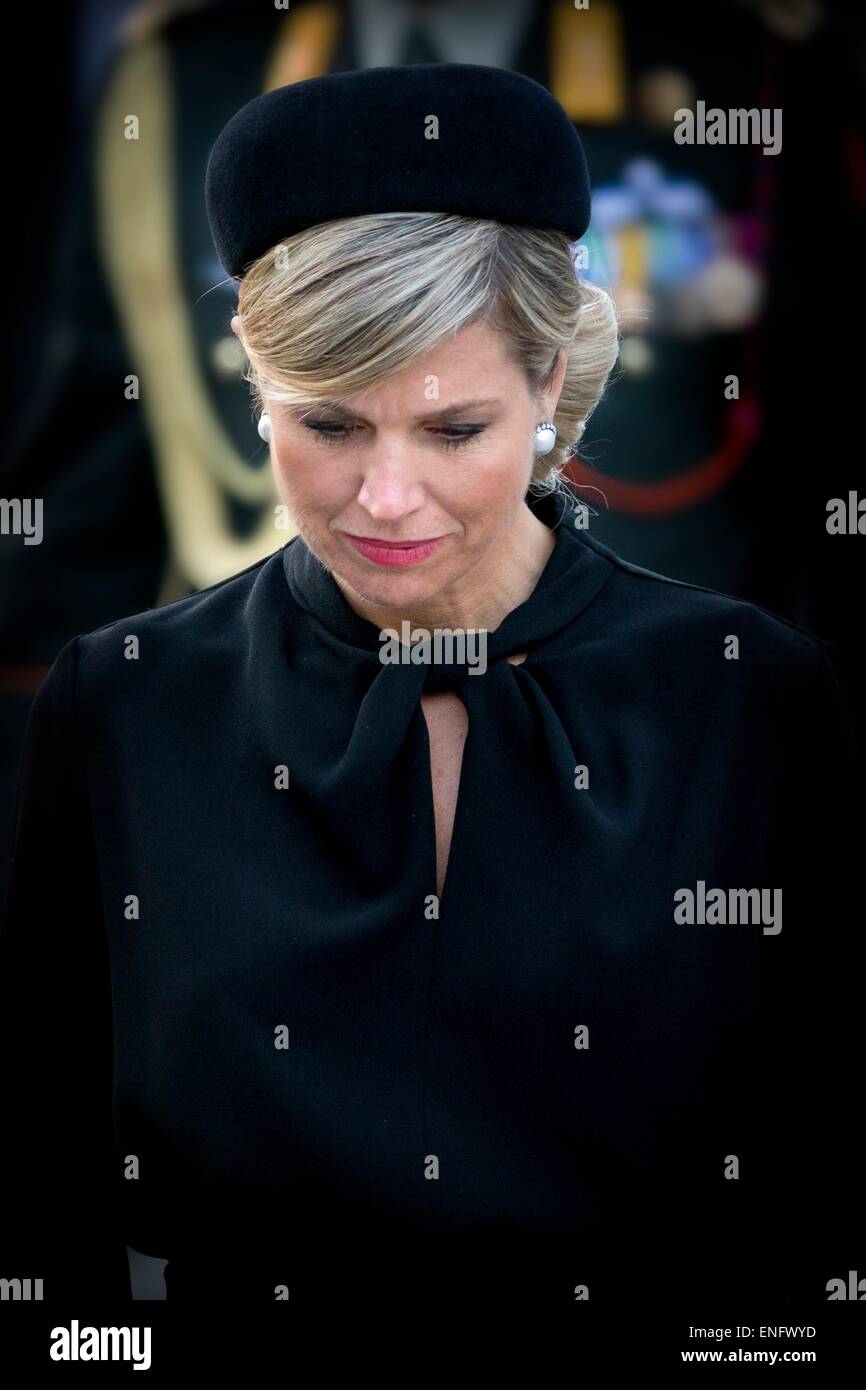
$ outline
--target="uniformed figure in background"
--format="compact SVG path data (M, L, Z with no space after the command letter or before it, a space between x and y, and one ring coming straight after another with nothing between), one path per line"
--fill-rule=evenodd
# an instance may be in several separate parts
M256 434L240 344L229 328L237 289L214 258L201 191L207 152L228 117L258 92L330 71L397 63L464 61L513 68L547 85L579 127L594 179L593 217L581 272L612 289L624 320L619 380L592 420L571 475L585 486L593 531L626 558L661 572L752 599L842 642L855 615L856 539L825 536L825 502L859 483L847 440L855 437L860 389L844 342L859 331L866 147L860 122L862 30L833 4L634 5L558 0L298 0L292 4L144 2L80 7L112 21L83 129L80 161L60 237L36 227L47 275L64 280L65 332L45 332L55 354L10 415L3 496L43 499L44 533L38 546L0 536L0 697L7 733L0 754L5 835L11 828L11 796L28 700L68 637L215 583L271 552L293 533L274 529L275 495L266 447ZM675 111L707 106L784 110L782 148L676 143ZM818 539L819 568L809 573L798 536ZM11 305L26 313L30 295L12 285Z

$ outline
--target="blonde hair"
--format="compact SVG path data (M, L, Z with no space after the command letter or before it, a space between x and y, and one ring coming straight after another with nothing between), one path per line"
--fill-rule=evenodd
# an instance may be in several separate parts
M543 391L554 374L560 349L572 348L554 418L558 440L552 452L535 458L529 489L540 493L558 488L560 473L574 452L584 424L601 398L619 350L619 325L611 296L577 277L572 245L564 233L434 212L387 212L337 220L307 228L264 254L247 269L239 288L240 335L249 363L245 373L259 411L268 399L302 410L323 401L336 402L375 385L471 323L485 320L504 334L508 356L525 371L531 393Z

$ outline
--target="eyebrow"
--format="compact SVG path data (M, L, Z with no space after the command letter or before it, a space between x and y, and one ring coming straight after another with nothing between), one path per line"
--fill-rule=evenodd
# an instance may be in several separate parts
M434 411L417 415L415 420L436 420L465 410L488 406L500 405L501 401L497 398L487 398L483 399L468 399L463 401L453 402L446 406ZM298 415L305 415L315 411L330 411L348 418L366 423L362 416L358 415L349 408L336 402L321 402L316 405L305 408L302 412L292 412Z

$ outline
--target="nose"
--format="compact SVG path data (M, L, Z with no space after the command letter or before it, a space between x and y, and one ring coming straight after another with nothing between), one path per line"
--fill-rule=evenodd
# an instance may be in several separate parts
M405 466L391 460L375 465L367 469L356 499L374 519L381 521L396 521L422 507L425 499L422 483Z

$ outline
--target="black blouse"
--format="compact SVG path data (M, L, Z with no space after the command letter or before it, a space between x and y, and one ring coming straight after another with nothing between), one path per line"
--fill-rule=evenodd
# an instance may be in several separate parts
M65 645L34 700L23 757L12 880L2 936L6 1193L13 1197L2 1274L43 1277L46 1301L89 1291L129 1298L125 1245L168 1260L167 1297L273 1300L284 1287L297 1306L514 1297L570 1304L581 1285L594 1301L667 1294L693 1279L824 1295L825 1280L848 1271L853 1176L862 1155L847 1132L855 923L847 896L847 794L857 750L828 644L764 609L630 565L582 529L566 499L526 499L557 537L536 590L490 634L483 674L464 665L382 664L378 629L357 615L300 537L237 575L191 597L90 631ZM439 902L428 733L419 698L424 689L455 689L469 716L447 877Z

